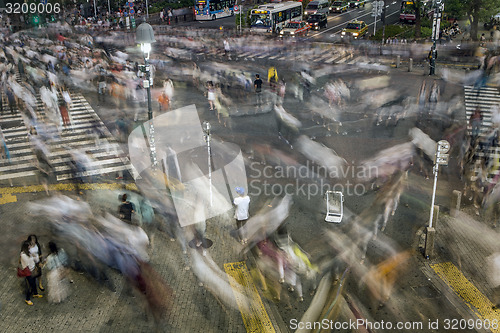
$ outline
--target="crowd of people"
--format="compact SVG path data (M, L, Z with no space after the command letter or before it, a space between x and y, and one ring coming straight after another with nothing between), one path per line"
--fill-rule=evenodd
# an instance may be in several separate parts
M285 141L296 154L287 153L271 146L253 144L262 164L299 167L303 157L330 172L341 169L348 163L342 156L302 132L305 121L312 120L325 127L328 134L345 134L357 126L343 120L348 112L357 113L373 127L395 128L399 120L415 118L415 126L410 130L407 141L382 150L359 163L367 176L357 180L376 192L372 203L340 230L325 230L322 249L310 254L293 236L287 223L293 202L292 195L285 195L265 203L260 211L251 201L247 188L234 188L235 223L230 226L243 254L253 253L250 267L261 290L271 298L291 304L288 294L281 291L284 284L296 294L297 301L303 301L307 291L333 293L332 281L345 279L347 272L354 275L359 286L370 292L371 297L381 304L388 302L399 271L410 256L382 234L398 208L401 197L408 184L408 173L419 169L423 179L428 178L436 146L435 135L423 132L435 128L453 134L456 129L457 113L464 111L457 99L450 102L441 100L442 90L438 81L424 81L419 92L404 98L398 87L393 87L384 74L370 80L333 77L338 74L331 66L300 68L282 75L274 66L261 73L214 61L178 60L178 49L199 50L209 54L223 46L227 60L231 55L231 47L245 52L265 49L286 52L299 46L261 42L255 37L230 38L224 44L216 35L201 41L193 31L186 31L187 36L168 36L163 39L178 45L175 49L164 48L167 54L151 57L151 70L156 81L152 94L156 114L166 112L183 103L176 98L176 82L184 81L206 97L206 112L217 115L222 125L231 127L230 114L246 107L256 114L265 109L274 114L277 122L276 136ZM78 268L101 282L108 283L108 269L114 269L125 277L131 288L143 295L158 322L171 307L172 289L149 263L150 238L143 227L134 224L136 214L149 223L159 220L170 238L179 242L187 268L191 267L201 283L227 306L238 308L230 289L234 284L211 258L206 237L206 223L181 227L176 218L171 200L146 192L137 206L122 192L117 214L95 213L77 190L78 200L60 194L32 205L33 212L48 219L55 239L63 239L72 245L70 256L52 241L48 243L49 255L44 257L36 236L32 235L21 245L20 270L30 270L26 278L26 304L33 305L31 299L42 297L42 277L47 277L48 298L57 304L68 296L66 267ZM71 112L72 99L71 88L97 94L100 107L116 115L114 135L127 143L131 122L124 113L132 105L136 121L140 107L145 107L147 96L144 87L144 73L139 64L122 52L111 52L95 38L78 35L61 26L61 31L48 38L35 38L21 34L4 38L0 56L1 88L6 96L5 112L21 112L47 196L54 167L51 157L50 142L73 130ZM496 162L478 156L499 143L497 126L484 140L481 109L477 109L469 119L470 131L461 152L464 173L479 163L485 171L469 186L474 193L476 208L492 203L498 208L494 183L485 184L486 176ZM91 153L66 147L70 168L83 183L87 171L93 169ZM95 139L95 145L102 148L104 135L99 120L88 122L88 130ZM367 261L368 244L372 242L381 249L380 260L371 266ZM244 296L243 285L232 290L249 305L253 301ZM4 159L11 159L6 139L2 134ZM485 72L497 65L490 57L485 62ZM300 105L294 112L288 109L289 99ZM43 112L37 107L37 94L41 96ZM315 175L306 182L317 182L322 176ZM311 56L318 50L311 48L303 52ZM497 107L494 125L500 124ZM165 182L163 175L150 182ZM358 65L353 70L370 68Z

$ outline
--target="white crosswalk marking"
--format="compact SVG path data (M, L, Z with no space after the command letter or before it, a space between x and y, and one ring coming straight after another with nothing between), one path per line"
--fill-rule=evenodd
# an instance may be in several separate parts
M314 51L310 50L303 50L299 48L292 51L283 48L271 49L265 48L267 49L256 49L240 51L241 50L236 49L232 51L229 60L233 59L248 60L254 61L257 59L264 59L282 61L288 61L290 60L332 64L343 57L350 56L346 51L338 48L326 48ZM202 57L213 57L226 59L225 50L215 49L208 52L193 50L192 52L195 56ZM185 52L187 49L175 49L181 52ZM352 59L353 58L343 59L343 62ZM172 51L176 48L172 46Z
M55 176L58 181L70 179L76 176L92 176L128 170L132 173L136 172L118 143L83 96L77 93L71 95L72 103L69 109L71 124L70 128L64 130L59 134L56 129L52 130L53 139L47 140L47 145L50 152L48 158L54 168ZM22 118L18 109L12 114L4 108L4 113L0 117L0 122L6 141L6 145L10 153L10 160L4 159L0 162L0 180L12 179L33 176L39 174L36 167L37 159L28 138L28 129ZM72 160L68 151L76 150L85 151L92 160L83 174L74 175L68 162ZM42 118L46 116L40 96L37 96L38 116ZM98 140L92 129L98 127L103 135Z
M493 115L492 112L494 107L500 106L500 94L497 88L491 87L483 87L478 90L471 86L464 86L465 105L466 117L468 125L467 128L469 134L471 134L472 128L470 122L470 118L478 107L481 111L483 117L479 134L480 138L479 137L480 142L486 142L492 138L487 138L492 134L493 126L492 119ZM500 176L500 147L498 146L492 146L483 152L477 153L477 156L481 158L487 158L490 167L487 179L490 181L494 178ZM475 168L475 174L477 175L480 169L480 165L481 161L477 161Z

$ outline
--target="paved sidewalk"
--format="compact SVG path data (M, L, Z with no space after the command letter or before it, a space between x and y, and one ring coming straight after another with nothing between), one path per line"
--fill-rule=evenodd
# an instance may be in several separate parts
M24 302L22 279L18 279L15 273L15 266L17 262L17 245L29 233L36 233L45 253L47 252L46 245L52 238L45 222L24 214L29 211L29 201L46 198L44 193L26 193L18 195L19 202L2 205L2 218L5 229L12 238L8 247L9 263L3 264L0 272L1 304L0 332L28 331L32 330L62 332L76 331L81 332L147 332L154 331L154 321L144 312L143 298L129 287L121 276L116 271L109 269L105 270L114 288L98 283L88 275L70 271L69 278L75 280L70 286L70 294L66 301L57 305L49 304L46 297L34 300L34 306L29 307ZM240 312L225 306L199 282L192 269L187 270L189 259L184 254L178 242L172 241L167 234L157 229L144 226L152 241L150 254L152 266L173 290L172 309L161 328L161 332L233 332L238 333L246 331ZM212 240L214 245L206 252L223 272L225 263L237 262L243 259L239 252L241 246L228 234L233 220L227 215L208 220L206 237ZM101 207L97 210L115 213L119 204L118 197L122 190L95 190L85 192L91 207ZM266 303L265 308L274 324L278 319ZM66 249L70 256L73 252L71 244L60 242L60 246ZM137 202L137 197L132 192L127 191L131 196L131 202ZM280 332L279 325L275 324L276 332Z

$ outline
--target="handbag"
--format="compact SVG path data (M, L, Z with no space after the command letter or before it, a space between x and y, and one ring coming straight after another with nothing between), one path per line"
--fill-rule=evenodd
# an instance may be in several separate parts
M40 277L42 274L42 270L40 264L41 263L37 263L35 266L35 268L31 273L32 276L36 278Z
M28 266L27 266L23 269L17 267L17 276L20 277L24 277L31 276L31 272Z

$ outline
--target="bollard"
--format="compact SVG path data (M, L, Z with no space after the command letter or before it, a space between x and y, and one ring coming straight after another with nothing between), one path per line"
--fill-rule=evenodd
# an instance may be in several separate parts
M450 210L450 214L452 217L456 217L460 209L461 202L462 192L458 191L459 190L455 190L452 192L451 205Z
M397 55L396 62L396 68L399 68L400 66L400 62L401 58L400 55Z
M433 222L432 224L435 228L437 225L437 223L439 215L439 210L440 210L438 205L434 205Z
M432 255L433 257L434 250L435 234L436 236L435 228L431 227L427 227L426 230L426 237L425 242L424 257L427 259L431 259Z
M408 72L412 72L413 68L413 59L411 58L409 58Z

